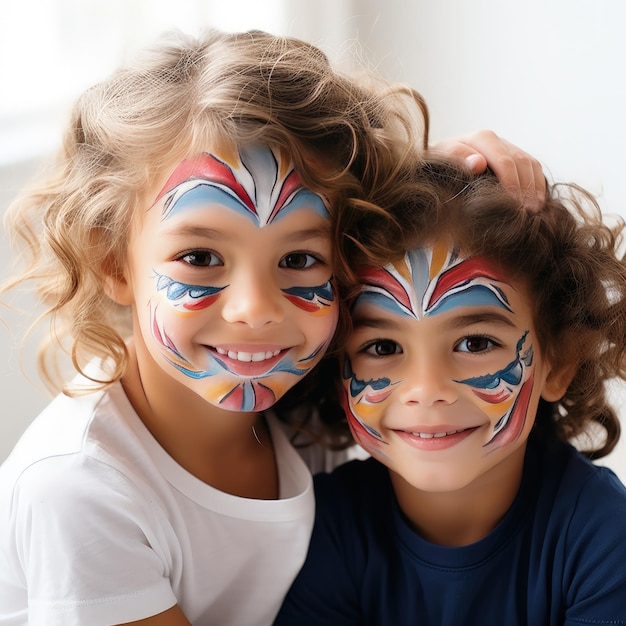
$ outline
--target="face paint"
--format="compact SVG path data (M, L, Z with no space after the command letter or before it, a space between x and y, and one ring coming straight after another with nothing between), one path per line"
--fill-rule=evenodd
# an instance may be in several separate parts
M532 373L526 371L532 366L533 356L533 348L531 344L522 354L522 349L528 335L527 330L518 342L516 359L501 370L493 374L488 374L463 380L455 381L463 384L468 385L479 399L492 405L502 407L506 410L493 426L493 436L484 446L491 446L497 443L498 447L506 445L519 437L524 427L533 383Z
M505 455L527 437L540 391L534 388L538 377L542 386L545 380L543 361L537 374L537 357L532 343L533 313L526 290L497 266L483 258L463 258L445 245L413 250L400 262L380 268L370 268L361 275L362 289L353 306L354 332L347 345L344 373L345 410L357 443L402 475L406 463L407 472L418 477L419 463L439 464L444 457L450 464L447 474L458 464L458 482L474 466L479 473L493 462L487 457Z
M350 429L355 440L366 450L376 450L375 456L384 456L384 447L386 443L379 432L367 423L367 415L381 403L387 399L393 390L391 380L385 377L374 380L359 380L352 370L349 357L345 356L343 370L343 379L348 382L345 390L343 403ZM359 402L354 402L356 397L359 397Z
M183 374L196 380L218 376L226 372L234 379L243 379L231 388L220 385L211 387L217 395L207 396L223 408L246 411L260 410L254 407L273 405L284 392L283 387L274 381L278 374L288 374L301 378L317 363L327 348L329 341L324 342L303 358L295 362L290 352L275 354L271 351L262 353L250 353L250 361L234 362L225 355L208 353L204 369L196 369L193 363L185 358L168 334L157 312L162 301L152 311L153 337L161 346L168 361ZM157 290L165 293L165 302L179 311L192 312L202 310L212 305L224 288L194 286L180 283L162 275L157 278ZM333 290L329 282L320 287L284 289L286 299L305 312L315 316L336 314ZM263 379L267 379L267 384L262 383Z
M334 294L331 282L329 281L323 285L311 288L305 287L295 287L288 289L283 289L286 299L299 308L309 313L317 315L326 315L331 311L335 301Z
M167 301L174 307L183 309L189 311L194 311L203 309L213 304L224 287L217 287L194 285L190 285L178 282L169 277L161 275L157 275L157 283L156 288L158 292L165 291Z
M509 310L509 306L505 295L499 286L502 281L500 273L483 259L460 259L453 250L444 257L439 249L420 249L410 251L400 263L365 271L360 278L362 287L356 303L363 304L371 302L392 313L418 319L452 310L456 307L491 305Z
M250 219L260 228L299 209L313 210L321 216L328 218L328 212L324 203L318 195L303 187L299 176L288 161L277 157L272 150L259 144L243 147L238 154L220 156L204 153L188 161L183 161L168 180L158 196L156 201L163 199L163 219L169 219L182 211L212 204L218 204Z
M232 386L221 383L207 387L212 391L205 397L223 408L241 411L255 411L260 406L268 407L275 403L285 390L278 380L277 374L288 374L301 378L316 364L327 348L328 341L318 346L312 353L295 362L292 354L267 352L250 353L250 361L234 361L227 356L208 352L204 369L198 369L193 362L185 358L163 327L155 309L152 314L154 339L162 346L166 359L180 372L191 379L198 380L213 377L217 379L226 373L233 382ZM259 382L266 378L268 383Z
M321 197L304 187L290 160L264 146L248 145L236 153L221 152L205 153L184 161L176 167L146 213L138 237L129 248L138 293L136 298L141 333L151 355L172 376L216 407L233 411L257 411L267 409L320 361L332 338L337 322L338 308L331 282L332 247L329 214Z

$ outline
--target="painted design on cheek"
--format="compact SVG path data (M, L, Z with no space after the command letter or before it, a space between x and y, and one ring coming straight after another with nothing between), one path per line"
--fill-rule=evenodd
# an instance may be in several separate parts
M370 268L360 274L361 292L355 304L370 303L392 313L417 319L447 311L459 306L470 306L491 305L510 310L508 299L497 283L506 282L505 276L483 258L464 259L441 244L432 248L420 248L410 251L400 262L379 268Z
M228 371L231 376L229 383L230 388L228 392L219 395L218 403L221 407L235 411L256 411L268 409L293 385L276 377L281 374L287 374L302 377L314 367L325 352L329 342L325 342L304 358L295 362L291 356L280 356L273 366L266 373L248 379L230 369L227 363L217 355L215 359L219 364L221 371ZM232 384L233 378L244 379L238 383ZM260 382L256 379L261 378L264 382Z
M166 220L187 209L196 209L213 205L225 206L252 220L258 227L262 227L298 209L308 209L328 219L329 215L321 196L304 187L299 176L286 155L277 154L265 146L253 144L245 146L236 154L218 156L213 154L203 153L192 159L183 161L176 169L157 196L155 203L164 198L162 219Z
M366 381L358 379L352 369L349 357L345 355L344 359L343 372L344 385L343 406L348 420L349 426L356 441L366 450L374 449L384 456L380 449L382 445L388 445L379 432L364 421L374 413L378 414L382 409L381 404L391 395L393 383L389 378L374 379Z
M274 404L292 385L287 383L280 375L287 374L300 378L310 371L322 356L328 346L330 339L323 343L305 357L296 361L290 353L281 354L263 361L267 369L254 375L245 375L234 370L227 357L219 354L208 346L205 352L206 364L200 369L184 356L158 319L158 306L151 309L151 325L153 338L161 347L166 360L181 373L193 380L215 379L215 384L211 385L207 392L207 399L228 410L247 412L265 410ZM264 367L258 362L257 367Z
M168 302L175 307L190 311L206 309L215 302L219 296L221 291L226 287L199 286L178 282L167 276L156 273L157 279L157 291L164 291Z
M331 312L335 301L334 292L331 282L329 281L323 285L315 287L295 287L282 290L288 300L297 307L307 312L317 315L323 315Z
M494 426L492 437L485 445L500 448L516 440L523 430L525 423L530 399L532 392L534 378L532 373L534 350L532 345L523 350L528 334L527 330L516 344L516 358L504 368L494 373L462 380L454 381L461 384L468 385L476 396L485 402L504 409L503 413Z

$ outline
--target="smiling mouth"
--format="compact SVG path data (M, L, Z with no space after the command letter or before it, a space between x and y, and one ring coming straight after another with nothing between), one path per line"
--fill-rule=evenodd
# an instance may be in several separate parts
M398 430L394 431L402 440L417 449L427 451L439 451L454 447L471 436L479 427L472 427L435 432L410 431L406 430Z
M221 355L226 356L230 359L242 362L262 362L273 358L279 355L282 350L255 352L244 352L228 351L218 347L215 347L216 352Z
M411 432L412 435L418 437L425 439L437 438L441 438L459 433L466 429L455 430L451 431L436 433L415 432Z

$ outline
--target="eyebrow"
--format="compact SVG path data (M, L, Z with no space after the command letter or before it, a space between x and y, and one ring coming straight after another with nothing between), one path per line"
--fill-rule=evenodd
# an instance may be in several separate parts
M171 236L192 237L197 237L215 239L224 237L224 233L220 230L191 224L184 224L175 227L167 229L167 234Z
M449 325L453 329L466 327L483 323L488 323L515 328L515 323L505 315L495 312L486 311L484 312L457 316L450 320ZM385 330L394 330L399 328L399 324L392 318L372 317L365 315L356 314L353 318L353 329L363 329L367 328Z
M516 325L510 318L503 314L496 312L485 311L478 313L458 316L452 319L450 325L453 328L459 328L484 323L490 323L514 328Z
M323 226L318 228L304 229L295 231L288 236L288 240L289 239L304 241L320 238L326 238L330 237L331 233L330 226Z
M383 318L364 316L356 314L353 318L353 329L363 329L368 328L386 330L393 330L399 328L399 326L396 321L390 318Z
M226 236L224 232L218 229L192 224L182 224L167 230L167 234L171 236L192 237L196 237L212 239L224 239ZM330 235L330 227L323 226L318 228L305 229L297 230L288 234L285 238L286 241L297 241L302 242L322 238L328 238Z

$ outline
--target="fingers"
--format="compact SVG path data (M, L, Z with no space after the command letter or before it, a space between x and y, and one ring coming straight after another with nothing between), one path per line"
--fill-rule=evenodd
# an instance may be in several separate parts
M478 131L461 139L462 142L482 154L490 167L504 186L512 194L520 199L525 206L532 209L539 208L544 201L546 188L546 183L540 163L526 152L490 131Z
M444 140L432 147L433 150L464 158L473 171L479 173L489 166L507 190L513 195L518 198L525 207L531 210L538 210L545 202L546 182L541 165L536 159L518 147L488 130L481 130L466 136ZM482 161L486 165L479 170Z
M445 155L458 157L464 159L472 172L479 174L486 170L487 164L487 160L483 155L470 145L463 142L461 138L449 138L441 141L429 147L429 152L437 152Z

